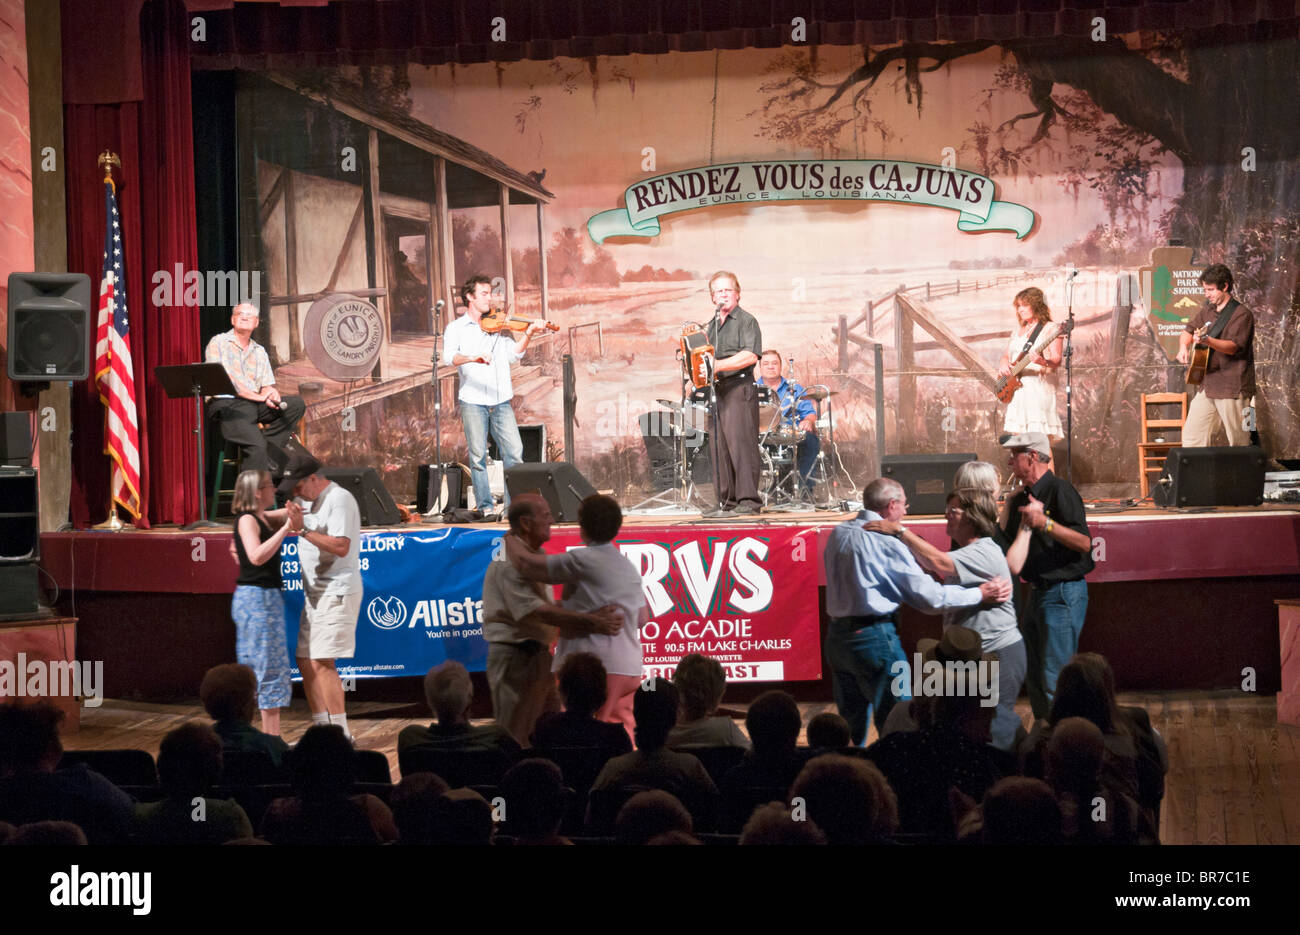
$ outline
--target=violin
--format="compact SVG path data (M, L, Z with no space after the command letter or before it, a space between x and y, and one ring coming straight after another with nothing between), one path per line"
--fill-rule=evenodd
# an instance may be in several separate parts
M494 308L482 314L478 325L484 332L494 334L504 331L525 331L534 324L534 320L510 315L502 308ZM544 321L544 326L548 331L556 332L560 331L560 326L550 321Z

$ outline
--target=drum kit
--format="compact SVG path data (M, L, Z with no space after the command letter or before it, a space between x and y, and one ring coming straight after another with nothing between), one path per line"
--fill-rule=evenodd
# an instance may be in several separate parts
M642 432L664 489L629 509L629 513L676 513L696 511L704 501L696 486L696 474L707 465L710 420L713 401L713 347L707 343L703 327L688 321L682 328L678 358L682 366L682 395L679 403L669 399L656 400L663 409L642 415ZM832 508L834 471L828 470L825 446L818 453L806 478L798 470L798 447L807 440L808 431L798 426L794 413L795 399L785 412L774 390L758 383L760 437L758 442L761 470L758 489L766 509L790 512ZM838 393L823 384L805 388L802 397L815 403L817 432L827 432L827 441L834 446L834 418L830 398Z
M787 512L829 508L831 503L830 474L827 469L825 450L820 448L806 476L799 471L798 449L807 439L808 431L800 427L794 412L796 400L783 407L777 394L768 387L759 385L760 456L762 464L759 486L765 509ZM817 411L816 428L829 431L828 439L833 445L833 411L828 400L839 392L823 385L805 387L801 398L813 401ZM827 412L823 416L822 403L827 402Z

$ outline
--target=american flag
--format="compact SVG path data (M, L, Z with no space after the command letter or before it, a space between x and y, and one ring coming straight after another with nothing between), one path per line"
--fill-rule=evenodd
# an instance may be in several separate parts
M95 371L100 398L106 408L106 452L113 460L111 488L113 500L138 519L140 514L140 472L137 417L132 359L129 347L129 333L120 221L113 182L105 181L106 233L99 301Z

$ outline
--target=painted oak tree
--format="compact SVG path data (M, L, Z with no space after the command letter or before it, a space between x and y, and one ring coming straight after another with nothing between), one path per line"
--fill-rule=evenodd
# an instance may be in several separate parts
M1107 39L1065 38L906 44L882 49L863 48L863 63L842 78L823 75L816 49L788 53L772 64L762 86L761 135L831 155L856 134L878 135L884 143L899 137L872 109L873 95L903 92L923 115L926 77L959 59L997 48L1004 58L986 95L1021 94L1026 110L998 124L977 114L960 146L986 175L1052 171L1076 194L1086 188L1103 201L1114 224L1157 239L1176 238L1196 247L1198 259L1226 261L1238 277L1238 294L1257 314L1256 354L1272 427L1264 442L1282 455L1300 442L1300 401L1292 384L1300 363L1300 343L1296 340L1300 257L1300 51L1295 21L1221 30ZM1170 210L1157 219L1149 216L1154 194L1152 180L1164 153L1175 155L1183 167L1183 189Z

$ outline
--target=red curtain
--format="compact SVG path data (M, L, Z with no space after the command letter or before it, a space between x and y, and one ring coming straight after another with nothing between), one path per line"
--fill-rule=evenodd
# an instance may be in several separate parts
M123 166L117 178L127 278L127 298L135 376L142 476L142 528L157 523L184 523L196 517L198 508L192 406L185 401L168 400L152 376L156 365L194 362L201 354L197 308L155 305L152 301L154 271L194 270L198 267L195 211L189 69L188 18L181 0L150 0L140 13L142 101L79 103L65 94L65 139L67 156L69 270L85 272L98 284L104 240L102 177L95 160L107 148L120 156ZM103 452L104 412L92 380L74 387L72 521L79 528L104 519L107 513L109 467ZM64 17L64 32L86 30L86 22ZM83 70L85 63L64 57L64 73ZM87 87L84 74L64 87Z

